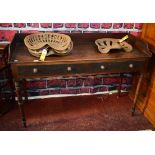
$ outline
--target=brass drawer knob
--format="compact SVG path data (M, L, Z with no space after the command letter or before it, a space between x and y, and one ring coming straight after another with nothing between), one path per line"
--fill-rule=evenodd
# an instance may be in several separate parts
M106 68L104 67L106 66L102 65L100 67L102 70Z
M71 67L67 67L67 71L71 71L73 69Z
M133 64L129 64L129 68L133 68Z
M33 68L33 73L37 73L38 71L38 69L37 68Z

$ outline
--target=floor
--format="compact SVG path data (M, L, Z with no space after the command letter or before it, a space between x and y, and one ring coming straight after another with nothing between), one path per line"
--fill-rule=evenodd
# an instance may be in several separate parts
M0 130L23 131L21 130L32 131L121 131L150 130L154 130L153 126L147 121L139 110L136 110L135 116L131 116L131 111L132 103L128 96L125 94L118 98L116 94L111 95L102 95L84 96L53 98L38 100L32 100L28 103L24 105L26 115L27 119L27 128L23 128L21 124L21 116L17 105L14 106L9 112L4 115L0 117Z

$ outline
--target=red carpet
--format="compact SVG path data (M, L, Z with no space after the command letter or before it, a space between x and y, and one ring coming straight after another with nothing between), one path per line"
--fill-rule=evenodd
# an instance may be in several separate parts
M27 120L27 128L23 128L21 124L21 116L17 105L6 114L0 117L0 130L25 130L34 131L38 130L63 131L103 131L107 130L114 131L124 131L141 130L145 130L149 129L154 130L151 124L147 121L139 110L136 110L135 116L131 116L131 111L132 103L128 96L124 95L118 99L116 95L102 95L86 96L68 97L54 98L38 100L32 100L27 104L25 104L25 109Z

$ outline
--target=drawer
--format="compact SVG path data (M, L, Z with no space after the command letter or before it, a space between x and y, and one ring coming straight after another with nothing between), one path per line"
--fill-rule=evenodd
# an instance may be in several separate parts
M126 61L124 62L105 62L89 63L71 64L61 64L43 65L32 65L18 66L18 75L23 76L42 76L57 75L61 75L80 74L85 74L100 73L125 72L141 71L144 67L144 62L142 61Z

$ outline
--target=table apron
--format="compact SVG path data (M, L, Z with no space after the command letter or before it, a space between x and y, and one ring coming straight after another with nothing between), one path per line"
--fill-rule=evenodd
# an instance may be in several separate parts
M146 62L141 60L137 60L139 61L129 61L109 62L102 62L82 63L78 63L54 64L43 64L45 65L37 64L39 65L33 64L27 65L21 64L23 65L18 65L14 64L12 67L13 73L15 78L19 79L20 78L31 78L56 76L71 75L78 75L101 74L112 73L131 72L143 72L141 71L145 70Z

